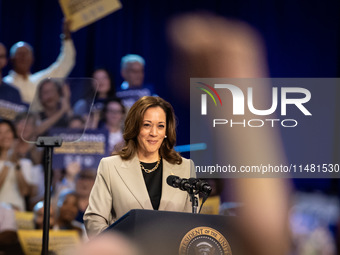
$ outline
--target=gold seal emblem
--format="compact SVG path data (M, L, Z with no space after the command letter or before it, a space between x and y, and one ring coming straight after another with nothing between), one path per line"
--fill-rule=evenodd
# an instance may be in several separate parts
M188 232L183 238L180 244L179 251L179 255L232 255L231 247L225 237L221 233L214 229L209 227L196 227Z

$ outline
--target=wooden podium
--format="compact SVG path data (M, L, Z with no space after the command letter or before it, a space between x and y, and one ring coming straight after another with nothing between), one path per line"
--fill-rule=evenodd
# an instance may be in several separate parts
M235 226L235 217L229 216L209 215L162 211L144 210L131 210L109 227L106 231L117 231L125 235L135 241L142 251L144 255L185 255L183 254L192 255L200 254L209 255L239 255L244 254L241 250L241 239Z

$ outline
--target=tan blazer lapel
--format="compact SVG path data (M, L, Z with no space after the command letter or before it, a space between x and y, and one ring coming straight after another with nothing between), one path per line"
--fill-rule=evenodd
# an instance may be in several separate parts
M162 190L161 199L160 203L159 210L165 210L167 207L168 202L172 200L172 196L174 195L174 188L169 185L168 185L166 181L168 176L171 175L181 176L181 174L182 170L181 165L173 164L175 165L171 164L170 163L163 159L162 160L163 165Z
M124 183L128 188L139 203L140 204L142 209L147 209L151 210L153 209L147 189L145 183L141 170L139 160L137 155L135 155L131 160L125 161L123 160L121 165L117 170L122 179Z

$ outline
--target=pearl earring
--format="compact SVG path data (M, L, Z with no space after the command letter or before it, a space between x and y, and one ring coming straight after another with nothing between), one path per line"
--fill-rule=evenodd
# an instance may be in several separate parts
M164 138L167 138L166 134Z

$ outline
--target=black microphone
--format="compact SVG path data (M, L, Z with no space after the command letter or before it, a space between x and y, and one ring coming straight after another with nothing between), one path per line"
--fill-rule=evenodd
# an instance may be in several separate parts
M211 193L212 189L210 185L205 181L199 180L201 179L193 178L189 178L189 184L193 186L193 188L201 192L203 192L209 195Z
M180 190L187 191L191 189L192 187L193 186L189 183L188 179L183 178L182 180L180 177L173 175L169 175L167 178L167 184L175 188L179 188Z

